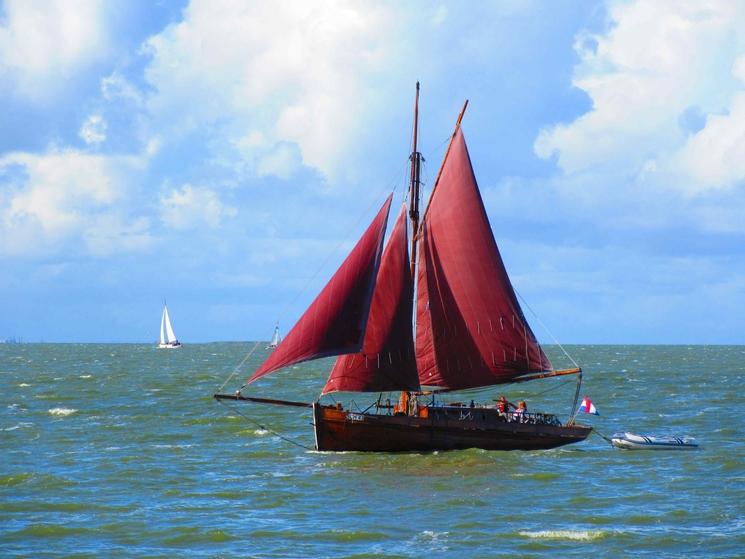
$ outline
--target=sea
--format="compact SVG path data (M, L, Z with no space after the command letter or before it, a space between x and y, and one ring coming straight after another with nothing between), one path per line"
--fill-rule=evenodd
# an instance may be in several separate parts
M0 557L190 557L322 558L657 557L745 558L745 346L570 346L565 348L584 371L582 394L590 397L601 415L582 415L578 421L595 426L595 433L585 442L547 451L452 451L421 453L330 453L314 451L310 410L255 404L219 403L211 397L216 390L235 391L268 354L262 343L207 343L163 351L146 344L0 344ZM530 411L553 412L566 421L576 390L576 378L562 377L444 396L492 403L501 392L511 401L526 399ZM310 402L318 396L332 363L325 359L264 377L244 390L244 394ZM630 451L613 448L604 438L623 430L640 434L694 436L700 448L686 451ZM336 395L345 406L364 410L378 395ZM545 349L556 365L563 358L558 346Z

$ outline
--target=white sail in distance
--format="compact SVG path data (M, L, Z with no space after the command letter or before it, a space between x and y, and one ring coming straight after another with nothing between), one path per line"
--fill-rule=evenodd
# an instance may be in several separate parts
M176 336L172 327L168 310L167 305L164 304L164 307L161 322L160 334L159 347L163 348L172 347L178 347L181 345Z

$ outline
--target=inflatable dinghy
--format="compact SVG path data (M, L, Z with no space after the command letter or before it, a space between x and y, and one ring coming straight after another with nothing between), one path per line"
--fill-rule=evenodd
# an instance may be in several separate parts
M662 436L660 437L639 435L626 432L614 434L610 440L614 447L631 450L664 450L693 449L698 448L698 444L694 442L696 440L689 437Z

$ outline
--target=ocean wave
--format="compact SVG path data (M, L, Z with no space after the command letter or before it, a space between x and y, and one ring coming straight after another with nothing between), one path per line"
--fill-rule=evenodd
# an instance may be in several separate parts
M88 528L78 527L72 527L64 525L54 524L35 524L18 531L12 532L5 536L12 540L26 540L30 538L62 538L86 534L92 532Z
M92 375L88 374L84 374L86 375L80 375L79 378L83 379L87 379L92 378Z
M593 541L601 539L606 536L606 532L595 530L545 530L536 532L524 531L519 532L519 535L534 539L559 539L577 541Z
M49 414L57 416L68 416L77 412L77 409L67 408L53 408L48 410Z
M30 387L31 385L27 383L21 383L17 385L20 387Z
M13 426L1 429L0 430L5 431L14 431L20 428L26 428L34 425L33 423L25 422L21 422Z

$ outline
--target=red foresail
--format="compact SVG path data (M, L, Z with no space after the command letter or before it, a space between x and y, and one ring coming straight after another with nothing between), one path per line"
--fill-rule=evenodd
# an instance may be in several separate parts
M458 127L423 221L417 283L417 312L416 355L421 385L462 389L503 383L526 373L550 370L551 366L525 319L505 269L491 230L475 178L462 132Z
M371 224L341 266L285 338L255 373L248 379L249 383L273 371L292 364L318 358L357 352L361 349L369 313L373 290L379 266L388 215L392 198L391 194Z
M361 352L338 357L322 394L339 391L372 392L402 390L419 390L419 383L416 368L412 330L413 286L409 262L407 234L406 207L403 207L398 217L383 254L374 292L364 341Z

